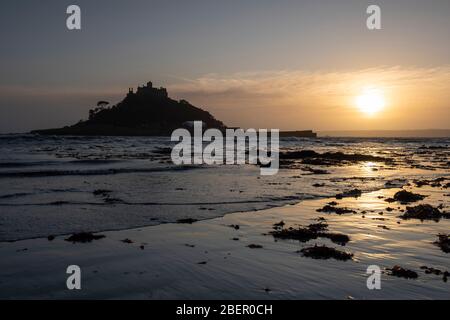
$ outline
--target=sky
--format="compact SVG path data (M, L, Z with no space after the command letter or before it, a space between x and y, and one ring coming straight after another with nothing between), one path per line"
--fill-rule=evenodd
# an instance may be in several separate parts
M156 85L167 87L172 98L186 100L208 111L228 125L249 128L278 128L284 130L311 129L315 130L408 129L450 128L450 0L238 0L179 0L175 1L123 0L19 0L0 3L0 133L17 132L68 125L87 118L88 112L100 99L118 103L129 88L151 81ZM70 31L66 27L66 7L76 3L81 9L81 30ZM381 7L382 30L368 30L366 26L368 4L375 4ZM369 112L377 100L383 100L376 112ZM369 101L367 106L357 105L361 98Z

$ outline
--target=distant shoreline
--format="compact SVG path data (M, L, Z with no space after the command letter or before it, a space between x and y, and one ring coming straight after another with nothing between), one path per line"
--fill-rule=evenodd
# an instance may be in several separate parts
M321 131L317 131L319 137L341 137L364 138L382 138L386 137L391 138L450 138L450 129L425 129L423 130L339 130Z
M317 138L406 138L431 138L450 138L450 129L443 129L441 130L410 130L400 131L388 130L366 131L363 130L359 131L317 131ZM43 135L35 132L41 130L33 130L33 132L18 132L0 133L0 136L17 135L34 135L49 136L49 134ZM167 135L160 135L136 134L132 135L128 134L120 135L122 134L116 134L112 136L126 136L130 137L135 136L135 137L144 136L151 136L170 137ZM283 134L287 131L280 131L280 138L291 137L295 137L295 135ZM113 135L106 135L96 134L94 135L85 135L88 136L94 137L111 136ZM72 136L69 134L54 134L58 136ZM81 134L76 134L76 136L81 136Z

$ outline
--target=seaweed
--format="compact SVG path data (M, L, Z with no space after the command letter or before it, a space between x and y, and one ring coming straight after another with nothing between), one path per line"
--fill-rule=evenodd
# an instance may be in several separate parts
M444 253L450 253L450 235L446 234L439 234L438 236L438 240L433 243L438 246Z
M416 194L405 190L401 190L396 193L395 194L393 197L394 200L399 202L403 204L419 201L424 199L426 196L420 194Z
M350 260L355 256L351 253L324 246L325 245L321 246L314 245L316 246L304 248L299 251L303 256L308 257L315 259L328 259L332 258L337 260L344 261Z
M433 220L438 221L442 218L450 218L450 214L445 212L444 213L439 210L439 209L432 206L428 204L422 204L414 207L408 207L407 206L406 211L402 216L401 214L400 218L405 219L412 219L429 220Z
M94 240L98 240L106 237L103 235L95 235L89 232L82 232L80 233L76 233L71 235L69 238L65 239L65 241L74 242L72 243L79 242L84 243L91 242Z
M183 219L179 219L178 218L177 223L190 224L191 224L198 221L197 219L189 218L185 218Z
M348 213L356 213L356 211L346 208L344 208L336 207L328 204L323 207L319 209L315 210L318 212L333 213L340 215Z
M402 266L396 265L395 266L389 269L390 268L385 269L389 271L388 274L394 276L409 279L414 279L418 278L418 276L417 272L400 267Z

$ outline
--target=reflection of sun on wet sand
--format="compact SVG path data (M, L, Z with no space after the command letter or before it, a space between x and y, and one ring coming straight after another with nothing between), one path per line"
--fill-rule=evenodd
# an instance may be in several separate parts
M170 164L168 139L126 137L120 138L94 137L86 148L86 137L36 137L26 135L3 140L2 155L24 154L18 164L3 160L0 175L5 190L0 196L1 244L0 298L200 298L309 299L334 298L338 299L407 298L448 298L449 202L448 140L426 139L360 139L356 138L282 139L279 172L276 176L260 176L257 165L229 166L204 166L181 169ZM79 265L82 273L82 291L66 290L66 270L69 265ZM381 290L367 289L368 267L376 265L382 272Z
M74 296L63 285L65 280L63 270L70 264L77 264L82 268L83 289L76 294L77 298L241 298L330 298L345 299L350 297L358 299L383 298L450 298L449 284L445 282L450 268L448 257L448 233L450 222L446 215L448 208L448 180L438 181L418 181L405 187L407 191L425 198L413 197L409 194L399 193L400 188L386 189L363 194L357 197L330 198L304 201L299 204L265 210L230 214L220 218L187 224L171 224L114 232L101 232L106 237L86 243L64 241L68 236L60 236L51 241L44 239L27 240L2 245L0 252L2 259L1 290L0 297L35 298L66 298ZM384 272L382 276L382 290L369 291L366 287L366 270L369 265L378 265ZM440 218L421 216L422 220L405 215L426 204L442 214ZM327 207L332 208L349 208L347 212L320 210Z

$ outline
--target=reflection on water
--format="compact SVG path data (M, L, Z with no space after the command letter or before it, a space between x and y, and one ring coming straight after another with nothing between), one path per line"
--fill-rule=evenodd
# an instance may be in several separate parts
M333 165L304 164L300 162L295 167L280 170L276 176L260 176L257 166L195 166L177 167L172 164L169 157L171 143L168 138L160 137L45 137L29 135L1 135L0 140L0 240L9 240L87 230L121 229L176 221L183 218L205 219L220 216L230 212L252 210L297 203L302 200L330 196L355 188L366 191L397 187L416 177L437 177L448 174L449 139L380 139L334 138L309 139L287 138L281 141L281 150L313 150L320 153L330 152L355 153L391 159L386 162L337 163ZM316 169L328 172L320 175Z

